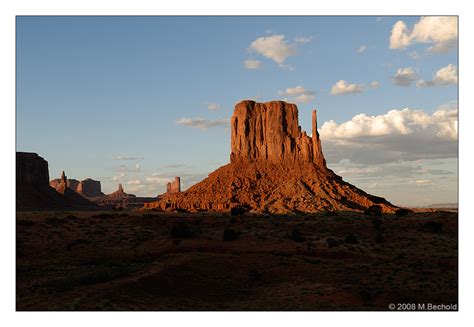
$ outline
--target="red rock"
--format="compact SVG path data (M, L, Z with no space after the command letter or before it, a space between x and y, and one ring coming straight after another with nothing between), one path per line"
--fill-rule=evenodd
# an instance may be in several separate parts
M343 180L331 170L327 168L317 127L316 110L312 114L312 137L308 136L298 124L298 110L296 105L280 101L257 103L253 101L242 101L236 105L231 121L231 163L219 168L202 181L184 192L172 194L168 192L158 201L145 204L145 208L227 211L234 207L244 207L256 212L286 213L293 212L313 212L325 210L353 210L362 211L375 204L380 205L384 212L392 212L397 208L384 199L368 194Z
M170 194L174 193L178 193L181 192L180 177L175 177L173 182L171 182L167 183L167 189L166 193Z
M298 109L295 105L280 101L257 103L253 101L242 101L236 105L231 120L231 163L219 168L202 181L184 192L173 194L166 194L158 201L145 204L145 208L227 211L235 207L245 207L254 212L286 213L293 212L314 212L324 210L351 210L362 211L375 204L380 205L384 212L393 212L397 208L383 198L368 194L343 180L331 170L327 168L317 128L316 110L312 114L312 134L310 138L298 124Z
M113 198L130 197L135 197L135 195L131 194L126 194L121 183L119 183L118 190L110 194L109 194L105 196Z

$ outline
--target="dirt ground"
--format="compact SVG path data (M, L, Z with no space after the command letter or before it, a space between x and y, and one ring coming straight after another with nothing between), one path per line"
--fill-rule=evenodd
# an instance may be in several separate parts
M71 212L17 212L17 276L16 293L17 310L387 310L390 303L413 303L456 304L458 297L458 272L457 213L444 211L410 213L405 216L386 214L376 217L351 212L287 215L244 215L233 217L228 214L139 212L135 211Z

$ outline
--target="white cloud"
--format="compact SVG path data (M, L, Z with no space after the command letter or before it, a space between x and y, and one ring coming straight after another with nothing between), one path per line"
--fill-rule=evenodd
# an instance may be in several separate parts
M339 80L336 84L332 86L330 93L332 95L343 95L359 93L363 92L364 89L363 84L349 84L344 80Z
M253 59L249 59L244 61L244 66L246 69L255 70L262 68L263 66L262 62L259 60Z
M111 159L114 160L141 160L145 158L141 157L127 156L122 156L118 155L120 156L115 156Z
M457 72L457 67L451 64L438 70L431 81L427 81L421 80L417 82L417 86L420 87L444 86L451 85L457 85L458 81Z
M315 92L308 90L307 90L302 86L297 86L292 88L288 88L283 91L281 91L277 92L281 95L287 96L291 97L291 101L295 102L296 103L308 103L314 100L315 98Z
M370 87L373 88L378 88L380 85L381 84L377 81L373 81L370 83Z
M199 129L206 130L210 128L221 126L225 126L229 124L229 119L225 118L224 119L212 120L201 118L188 118L184 117L176 121L176 124Z
M276 62L281 68L286 68L292 70L292 66L285 64L285 60L289 57L298 54L297 47L300 45L310 42L314 38L306 36L296 37L294 43L291 43L286 40L284 35L280 34L278 35L274 35L259 37L250 44L249 50L253 51ZM257 66L260 68L261 63L252 62L250 63L244 62L247 69L257 69L255 68L250 68L247 66Z
M417 185L428 185L432 183L433 182L429 179L419 179L415 180L409 181L409 183Z
M296 43L305 44L310 42L314 39L313 38L312 36L302 36L300 37L296 37L295 40Z
M216 103L212 102L206 102L208 110L212 111L216 111L220 109L220 105Z
M403 21L398 21L392 28L390 39L390 49L403 49L415 43L422 43L433 44L428 50L430 52L445 52L456 47L458 36L457 22L457 17L453 16L426 16L421 18L414 26L411 31Z
M356 53L361 53L365 51L367 48L367 46L365 45L361 45L356 51L358 52Z
M418 74L412 67L408 67L406 68L399 68L396 73L392 78L392 80L395 85L402 86L410 86L412 82L416 81L418 78Z
M130 168L125 165L121 165L117 168L113 169L116 171L123 172L140 172L141 168L140 164L136 163L135 166L136 167Z
M295 46L287 42L284 35L271 35L273 36L260 37L253 41L250 46L250 49L268 58L273 60L279 64L283 64L285 60L289 57L298 54Z
M371 116L364 114L356 115L349 121L338 124L333 121L325 122L320 129L320 134L323 141L323 147L328 162L338 162L344 159L359 163L376 163L395 162L401 160L410 160L457 157L457 108L446 106L437 109L434 113L430 114L422 110L415 110L407 108L400 110L394 109L383 115Z
M406 47L411 44L411 40L409 35L408 34L408 29L406 25L402 20L396 22L392 28L390 39L390 48L393 49L402 49Z

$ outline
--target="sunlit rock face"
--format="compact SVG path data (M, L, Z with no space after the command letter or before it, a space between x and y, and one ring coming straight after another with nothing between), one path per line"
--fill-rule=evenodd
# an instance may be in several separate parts
M244 207L253 212L285 213L296 212L314 212L326 210L354 210L361 211L373 205L380 205L383 212L392 212L397 208L384 199L371 195L344 181L331 170L327 168L317 127L316 109L312 113L312 132L311 137L299 126L297 105L280 101L262 103L246 100L236 104L230 123L231 133L231 144L230 163L214 171L204 180L181 193L166 193L160 200L145 204L145 208L166 210L183 209L191 211L205 210L210 211L228 211L235 207Z

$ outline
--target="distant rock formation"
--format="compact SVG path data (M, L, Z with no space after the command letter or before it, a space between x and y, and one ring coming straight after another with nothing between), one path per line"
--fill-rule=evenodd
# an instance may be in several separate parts
M175 177L173 182L171 182L167 183L166 189L166 193L170 194L182 192L181 191L180 177Z
M48 162L41 157L37 153L16 152L16 186L38 186L42 187L48 184L49 179Z
M49 186L49 179L48 162L35 153L16 152L16 198L17 210L60 209L58 208L73 209L91 209L98 208L98 206L84 198L67 188L67 178L63 171L58 188L62 189L61 193Z
M119 183L118 190L110 194L106 195L107 197L114 198L132 197L136 197L135 195L131 194L126 194L121 183Z
M143 207L145 203L156 201L158 197L138 197L135 195L126 193L123 188L122 184L119 184L118 190L110 194L103 196L91 198L91 200L100 205L111 208L139 208Z
M99 181L94 180L90 178L86 178L88 179L83 180L77 185L76 190L79 193L87 197L95 197L104 196L104 193L102 193L101 188L101 182Z
M101 185L100 181L98 181L88 178L84 180L80 181L73 179L68 179L65 175L64 171L59 179L55 179L50 181L50 186L56 189L59 193L64 193L65 186L70 189L78 193L83 196L90 198L104 196L105 194L101 192Z
M298 110L296 105L280 101L261 103L247 100L237 104L231 119L231 146L230 163L216 170L205 179L184 192L171 194L167 193L158 201L145 204L146 209L183 209L193 211L205 210L212 211L225 211L235 207L244 207L253 212L285 213L294 212L313 212L325 210L354 210L361 211L373 205L380 205L384 212L392 212L397 208L384 199L368 194L343 180L331 170L327 168L318 132L316 110L312 114L312 136L308 136L298 124Z

